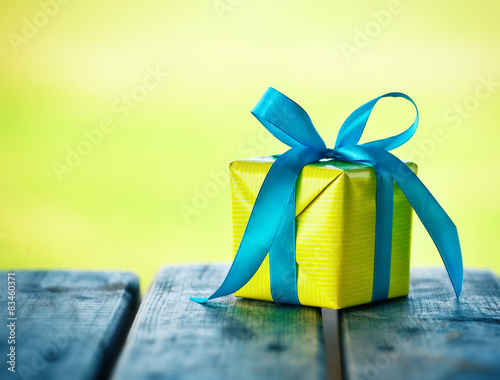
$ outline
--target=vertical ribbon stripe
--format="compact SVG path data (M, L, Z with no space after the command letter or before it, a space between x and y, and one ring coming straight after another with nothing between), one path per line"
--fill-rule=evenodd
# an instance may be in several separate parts
M276 302L300 305L297 292L297 270L295 250L296 246L295 231L296 233L295 222L295 195L296 191L295 188L292 192L293 197L288 204L285 213L284 218L269 252L270 280L272 298Z
M387 299L389 294L391 265L392 241L393 215L393 182L392 178L384 168L379 166L375 166L376 177L377 181L376 202L376 225L374 271L372 302L383 300Z

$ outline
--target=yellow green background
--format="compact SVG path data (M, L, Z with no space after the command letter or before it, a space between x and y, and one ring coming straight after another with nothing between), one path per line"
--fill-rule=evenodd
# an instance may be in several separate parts
M240 0L156 1L81 0L2 2L0 13L0 255L2 268L115 268L138 272L144 289L160 265L171 263L226 261L231 260L231 236L229 188L226 182L228 162L241 158L282 153L287 147L268 136L249 112L269 85L279 89L305 108L328 145L333 146L340 123L359 105L387 91L402 91L414 98L422 114L419 129L412 141L394 151L401 159L418 161L420 176L459 228L465 266L484 267L500 272L497 244L500 205L498 155L500 88L500 3L493 1L459 2L455 1L286 1ZM399 100L388 100L376 108L363 141L385 137L405 129L414 118L412 107ZM107 118L114 127L71 172L56 176L53 163L66 164L67 148L74 149ZM415 219L412 258L412 266L441 265L440 257L421 224ZM146 93L140 88L150 69L169 73ZM122 97L134 91L144 99L124 112ZM455 104L471 111L457 117ZM192 215L182 216L191 207Z

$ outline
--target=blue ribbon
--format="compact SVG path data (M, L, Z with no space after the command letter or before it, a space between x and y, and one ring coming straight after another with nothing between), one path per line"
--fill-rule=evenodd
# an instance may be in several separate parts
M203 303L209 300L234 293L244 286L255 274L269 252L271 292L274 301L300 305L297 293L297 268L295 256L295 205L296 183L299 174L305 165L326 158L361 163L374 167L377 180L374 275L372 301L387 300L389 291L392 242L393 180L399 186L432 238L440 254L458 299L462 290L463 268L460 245L456 227L439 204L415 174L402 161L387 151L398 147L407 142L415 133L419 119L417 106L410 97L402 93L394 92L377 97L358 108L345 121L340 128L334 149L328 149L305 111L296 103L275 89L269 88L251 112L276 138L291 147L273 163L263 183L253 208L244 234L232 265L223 283L211 296L205 298L189 297L196 302ZM372 110L378 101L386 97L398 97L406 99L415 106L416 114L415 120L408 129L398 135L362 144L358 144Z

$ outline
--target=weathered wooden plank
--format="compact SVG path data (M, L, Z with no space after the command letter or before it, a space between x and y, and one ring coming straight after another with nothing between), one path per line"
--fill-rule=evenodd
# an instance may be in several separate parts
M203 305L190 301L187 297L194 294L206 294L218 286L227 272L228 267L220 265L195 265L191 266L164 267L159 271L144 298L112 377L113 380L194 379L324 379L326 374L320 309L225 297Z
M500 379L500 282L497 276L490 272L479 270L465 270L464 286L461 298L457 301L444 269L412 269L410 296L385 302L355 307L340 311L339 315L345 377L350 380L369 379L405 380L420 379L432 380L437 379Z
M109 374L138 306L139 298L139 279L131 273L117 272L47 271L16 271L14 276L15 280L15 315L8 315L8 272L0 272L0 311L2 325L14 323L15 343L7 341L10 330L2 329L3 335L0 339L0 354L3 359L0 378L11 379L89 380L106 378ZM11 346L15 347L15 373L9 371L4 359L9 355Z

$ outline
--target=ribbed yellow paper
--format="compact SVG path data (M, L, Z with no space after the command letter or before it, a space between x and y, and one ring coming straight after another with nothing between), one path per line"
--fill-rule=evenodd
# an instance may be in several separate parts
M372 297L374 268L376 183L374 169L360 164L326 160L305 166L297 182L296 213L296 259L298 266L298 295L300 304L337 309L370 302ZM232 198L233 250L235 255L242 238L248 220L260 188L273 161L273 156L233 162L230 167ZM396 184L394 190L394 218L389 298L407 295L409 291L409 275L412 208ZM268 256L251 280L234 295L241 297L272 301L269 272ZM416 173L416 164L408 163L409 167Z

